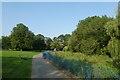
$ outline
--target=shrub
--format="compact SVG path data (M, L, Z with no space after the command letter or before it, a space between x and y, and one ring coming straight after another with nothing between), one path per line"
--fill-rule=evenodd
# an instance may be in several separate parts
M63 49L63 51L68 51L68 49L69 51L68 46L65 46Z

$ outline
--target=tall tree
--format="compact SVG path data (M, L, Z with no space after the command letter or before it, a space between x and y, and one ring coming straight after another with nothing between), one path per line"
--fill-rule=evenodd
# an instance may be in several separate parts
M77 24L77 29L72 33L72 37L70 38L69 45L70 50L75 51L81 52L87 54L91 54L96 53L98 52L99 54L100 49L107 45L108 42L110 38L109 37L106 33L105 30L104 26L107 21L108 23L108 21L113 19L106 16L98 17L100 16L92 16L94 17L89 17L84 20L79 21L78 26Z
M27 30L26 35L24 39L25 43L24 46L25 44L25 50L32 50L33 48L34 35L35 34L30 31L28 31Z
M33 46L34 50L40 51L44 49L45 49L45 43L44 36L40 34L36 35L35 34L34 39Z
M32 43L33 39L34 35L33 37L34 34L30 31L29 32L28 26L27 28L24 24L20 23L21 24L17 24L17 26L13 28L11 35L10 34L12 48L16 50L27 50L25 49L29 50L32 49Z

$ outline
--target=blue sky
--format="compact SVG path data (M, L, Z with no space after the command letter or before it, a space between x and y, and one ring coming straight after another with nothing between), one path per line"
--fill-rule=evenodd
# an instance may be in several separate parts
M96 15L99 16L106 15L111 17L115 17L117 5L119 3L115 2L75 2L77 3L69 2L49 2L44 2L46 3L40 2L4 2L2 4L2 27L2 35L10 35L11 32L14 26L15 28L16 24L21 23L25 24L33 33L38 34L43 34L44 36L54 38L52 37L57 36L61 34L71 34L76 28L79 21L80 20L87 18L88 16L92 16Z

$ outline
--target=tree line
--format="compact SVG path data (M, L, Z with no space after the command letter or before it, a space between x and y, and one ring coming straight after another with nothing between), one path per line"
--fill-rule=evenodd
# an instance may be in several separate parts
M40 34L35 35L32 31L28 30L30 29L22 23L20 23L16 25L11 32L12 33L8 36L2 36L2 40L1 38L0 42L2 45L2 49L6 49L6 50L10 49L19 51L20 50L33 50L37 51L46 50L53 50L55 48L58 50L63 50L64 47L68 45L68 41L71 36L70 34L62 34L57 37L55 37L52 39L49 37L45 37L44 35Z
M100 17L98 16L89 17L84 20L82 20L78 23L77 28L76 30L72 32L72 35L69 41L69 49L74 52L80 52L88 55L95 54L99 55L103 54L104 55L108 55L109 57L113 57L117 56L118 58L118 54L120 57L120 48L119 50L120 44L120 19L119 15L120 17L120 11L114 20L114 18L112 18L105 16Z
M69 51L76 52L80 52L87 55L95 54L100 55L107 55L110 57L118 56L120 53L120 48L119 50L120 44L120 10L118 10L118 15L117 13L116 18L107 17L106 15L104 16L95 16L89 17L83 20L80 20L78 24L76 29L72 32L72 35L68 34L62 34L57 37L55 37L52 39L49 37L45 37L44 35L40 34L35 35L34 33L30 31L28 27L21 23L17 24L16 27L14 27L10 35L8 36L2 36L2 41L0 40L3 49L23 50L33 50L37 51L46 50L52 50L56 48L58 50Z

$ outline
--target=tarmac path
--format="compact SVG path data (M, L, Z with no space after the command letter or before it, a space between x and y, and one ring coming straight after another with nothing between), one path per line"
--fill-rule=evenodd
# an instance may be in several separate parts
M54 66L47 61L48 60L43 59L42 54L40 54L33 56L32 67L31 79L32 78L67 78L64 73L60 71Z

